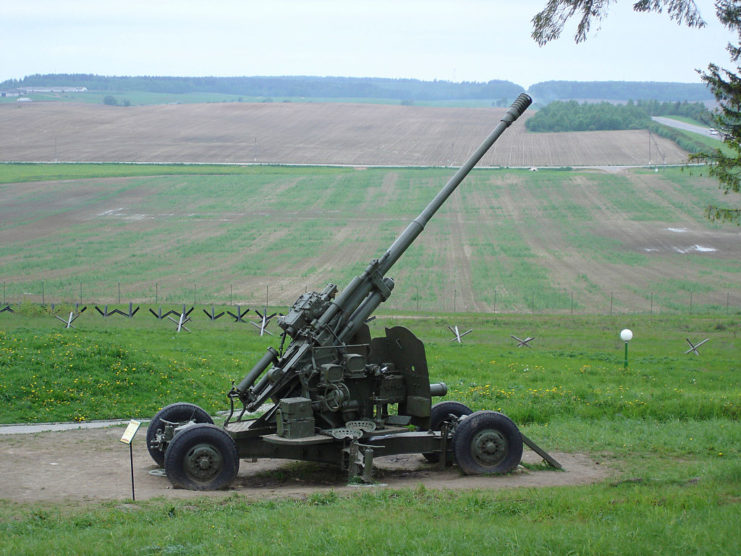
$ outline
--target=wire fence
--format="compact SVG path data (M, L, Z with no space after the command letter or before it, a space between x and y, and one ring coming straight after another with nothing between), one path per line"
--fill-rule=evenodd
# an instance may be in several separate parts
M384 310L426 313L507 313L608 315L619 314L741 314L741 293L737 290L699 292L689 291L657 292L644 291L608 292L561 291L558 296L541 292L524 292L506 293L494 288L480 299L473 295L463 296L455 289L437 296L427 292L420 293L417 287L404 295L394 295L380 307ZM42 281L33 287L3 282L1 311L11 311L25 304L49 307L53 310L62 306L118 306L134 304L153 306L227 307L280 308L290 307L302 292L286 292L268 285L247 294L234 292L234 286L219 289L220 295L213 294L213 286L200 288L197 284L187 289L180 287L173 293L163 290L157 282L144 290L150 294L131 294L120 284L108 285L79 283L74 289L67 284L59 288Z

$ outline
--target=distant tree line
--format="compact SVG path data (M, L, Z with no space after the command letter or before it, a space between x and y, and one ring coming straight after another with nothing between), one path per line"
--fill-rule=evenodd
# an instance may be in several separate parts
M174 94L201 93L217 93L251 97L360 98L392 99L411 104L415 101L468 100L489 100L496 106L508 105L525 88L509 81L499 80L476 82L425 81L410 79L292 76L256 77L168 77L146 76L105 76L90 74L35 74L16 80L11 79L0 83L0 89L21 89L25 87L86 87L91 91L121 94L135 91ZM528 91L541 106L555 100L580 100L587 99L623 101L634 99L666 101L701 101L714 99L704 84L648 82L597 82L549 81L532 85Z
M592 103L579 103L575 101L555 101L543 107L525 122L528 131L544 132L614 130L633 129L647 129L652 123L651 116L684 116L711 125L712 116L703 103L695 102L659 102L654 100L629 101L625 104L615 104L606 102Z
M352 98L370 98L408 100L421 100L508 99L512 100L525 89L509 81L468 82L426 81L411 79L285 76L269 77L191 77L105 76L86 74L49 74L28 76L18 80L10 80L0 83L0 88L19 88L35 86L85 86L91 91L115 92L119 93L133 91L176 94L197 93L215 93L262 97Z
M647 127L649 130L657 135L664 137L674 142L681 148L690 153L699 153L707 150L707 145L699 141L692 138L678 129L652 122Z
M586 100L625 101L629 99L636 99L666 101L682 101L697 102L714 100L712 93L704 83L643 82L613 81L578 82L574 81L547 81L532 85L528 91L539 103L544 104L557 100Z

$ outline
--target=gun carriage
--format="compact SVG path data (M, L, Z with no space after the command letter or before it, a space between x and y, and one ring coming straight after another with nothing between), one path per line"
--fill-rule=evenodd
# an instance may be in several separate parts
M264 457L303 460L336 464L353 476L371 480L373 457L404 453L422 453L430 462L455 463L467 474L508 473L522 460L523 438L515 424L503 414L492 411L473 411L462 403L448 400L432 405L432 398L447 395L445 383L430 383L424 345L412 332L403 327L386 328L384 337L372 338L367 322L376 308L391 295L395 282L386 274L422 231L430 219L510 124L516 120L532 102L524 93L515 100L497 126L415 220L411 222L380 258L371 260L364 272L352 280L340 293L336 284L328 284L322 291L303 293L278 323L283 332L279 349L270 348L228 395L232 409L223 426L216 426L204 410L190 403L169 404L154 416L147 430L147 446L154 461L163 467L172 484L196 490L211 490L228 486L237 475L240 459ZM264 410L258 418L251 415Z

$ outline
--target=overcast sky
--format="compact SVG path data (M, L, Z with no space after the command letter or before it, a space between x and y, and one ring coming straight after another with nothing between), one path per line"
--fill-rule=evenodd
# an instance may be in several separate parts
M0 18L0 81L40 73L91 73L105 75L225 76L298 75L411 78L427 80L474 81L509 80L525 87L544 80L607 80L700 82L695 69L705 69L710 61L732 68L725 46L735 37L718 23L710 0L696 1L709 26L701 30L677 26L664 15L633 13L630 0L619 0L586 42L575 46L573 22L558 41L539 48L530 37L532 17L545 5L546 0L131 0L38 0L4 1Z

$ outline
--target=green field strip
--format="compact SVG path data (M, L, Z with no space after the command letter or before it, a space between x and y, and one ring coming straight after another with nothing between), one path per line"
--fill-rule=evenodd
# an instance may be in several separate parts
M599 196L608 203L608 212L618 212L629 220L641 221L647 219L651 219L651 214L655 207L648 204L646 200L639 195L634 184L625 175L607 174L601 174L590 180Z
M712 204L717 204L722 201L723 195L711 179L692 175L693 171L683 171L679 169L669 168L663 170L655 176L667 185L651 192L661 198L665 204L697 224L707 229L717 229L719 225L708 221L704 216L704 208ZM645 174L645 172L637 171L637 173Z
M496 289L497 306L504 310L521 310L532 307L533 295L537 294L538 308L563 308L567 306L567 300L562 292L553 287L547 270L538 264L537 258L518 230L516 225L507 226L504 222L496 229L496 242L477 244L472 257L472 270L477 298L483 289L483 299L493 306Z
M574 202L560 203L563 198L571 199L563 185L563 175L558 173L532 173L520 172L515 180L502 183L474 183L474 187L482 188L491 198L490 204L498 210L504 192L511 198L521 198L523 190L527 191L526 195L535 200L537 216L523 215L513 221L506 218L493 218L498 225L491 226L491 237L481 241L473 258L473 271L479 284L498 283L503 287L496 294L497 306L505 310L532 308L534 304L541 310L563 310L571 307L571 296L562 288L553 286L552 277L539 261L539 257L532 250L542 241L541 230L551 236L555 233L569 237L572 233L574 218L583 221L585 210ZM491 306L494 302L494 292L491 286L484 296ZM515 300L506 292L521 291ZM559 258L564 255L553 251L550 255ZM532 219L538 221L530 226ZM554 181L553 176L561 177Z
M721 224L709 222L702 214L698 215L696 209L698 207L702 208L712 205L726 205L729 199L723 193L716 180L707 176L706 171L697 169L691 169L683 171L679 169L668 169L664 174L664 178L674 184L677 189L678 195L681 199L689 200L690 212L696 218L700 216L698 222L711 229L718 229Z
M440 269L443 262L442 255L437 242L443 235L429 229L424 238L412 245L402 258L393 268L389 274L395 281L395 287L390 299L385 305L398 308L418 308L425 311L432 311L441 310L452 294L445 285Z
M265 177L295 176L299 168L301 175L331 175L350 171L350 169L326 166L299 167L275 165L200 164L151 164L129 163L0 163L0 184L12 184L39 181L76 180L118 177L148 177L166 175L195 175L199 176L218 175L258 176Z
M234 173L226 166L224 174L139 176L122 181L94 179L59 184L55 189L27 195L27 211L20 217L30 229L58 216L63 222L57 233L36 239L17 238L0 246L0 260L11 297L38 291L40 282L66 291L74 300L82 282L84 292L101 291L120 282L130 296L149 296L155 282L171 297L191 298L194 285L207 296L228 290L230 284L253 284L276 277L302 284L332 281L344 285L374 257L380 256L450 177L449 169L251 168ZM453 288L473 296L479 306L501 309L566 311L573 306L586 308L597 299L602 306L614 291L616 307L621 307L621 291L645 300L653 287L677 307L684 305L683 292L657 281L640 281L644 291L626 285L623 289L597 282L588 268L604 264L654 273L656 269L682 266L684 279L704 285L711 293L737 290L741 261L711 257L683 257L679 255L652 255L626 250L618 237L600 231L600 214L578 194L586 187L596 193L607 211L636 222L652 222L664 214L684 214L703 223L696 207L656 203L663 194L693 189L693 178L675 174L645 175L653 180L671 180L658 191L647 192L648 179L633 183L629 174L617 176L583 172L475 170L434 217L417 242L390 273L411 286L391 296L394 306L416 307L416 297L432 308L449 304ZM573 283L555 283L548 261L573 261L586 267L574 269ZM56 203L80 187L86 201L75 214ZM470 249L464 270L446 269L454 249ZM329 276L316 261L324 256L333 265ZM34 204L47 201L49 210L34 212ZM705 229L718 229L717 225L704 222ZM460 285L456 276L468 274ZM462 228L452 226L460 218Z
M6 215L2 222L6 225L0 225L0 231L38 223L42 219L76 212L85 207L89 207L115 199L122 194L138 187L140 183L133 181L110 185L88 184L97 192L84 199L75 199L74 203L67 200L68 195L74 190L76 184L62 183L57 189L55 183L55 190L52 195L36 193L22 194L23 185L13 185L13 193L17 195L16 191L22 191L16 198L21 202L13 202L14 207L11 216ZM12 218L12 215L23 214L23 219Z
M396 299L397 293L405 292L405 299L410 299L419 294L421 307L425 310L439 311L444 307L452 307L453 287L448 279L447 273L455 273L454 269L447 269L447 253L443 246L449 234L447 227L443 222L437 222L435 226L430 226L409 249L389 273L395 280L396 284L395 291L392 295L392 301L397 307L400 300ZM416 302L406 304L405 307L416 307Z

